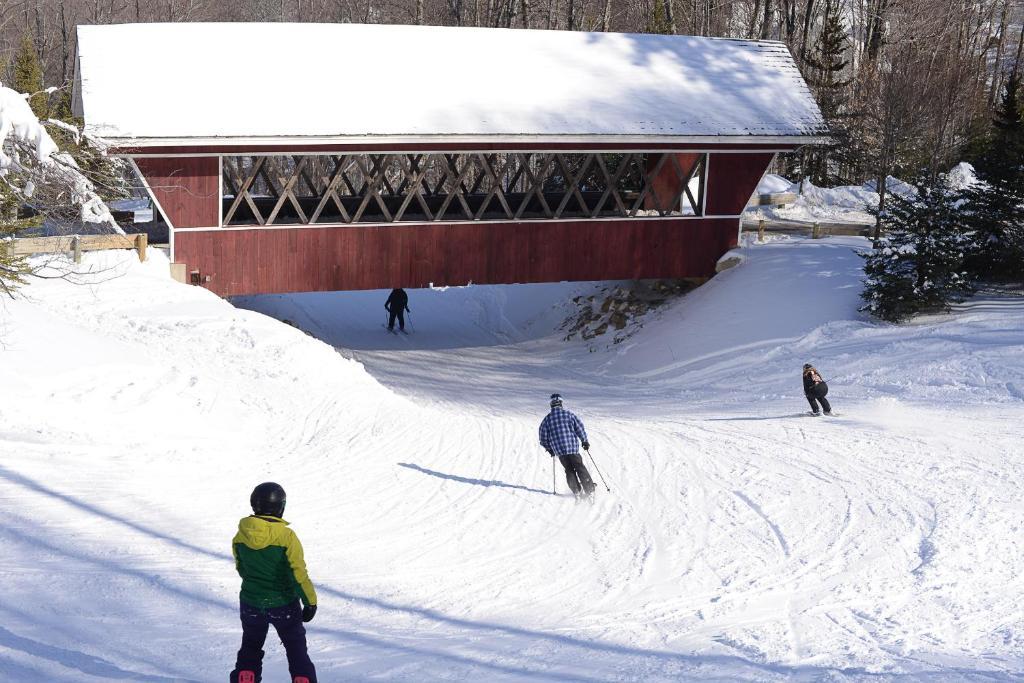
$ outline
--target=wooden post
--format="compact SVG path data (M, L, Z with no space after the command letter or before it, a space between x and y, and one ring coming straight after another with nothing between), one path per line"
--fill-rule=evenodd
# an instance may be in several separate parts
M765 221L763 218L758 220L758 242L764 242L765 234Z
M146 252L148 244L148 235L145 233L140 233L135 236L134 245L139 257L140 262L144 262L146 259Z
M814 222L812 230L812 239L818 239L821 237L820 226L819 222Z
M73 255L73 259L74 263L79 264L81 263L81 252L82 254L80 239L78 235L72 237L72 244L71 244Z

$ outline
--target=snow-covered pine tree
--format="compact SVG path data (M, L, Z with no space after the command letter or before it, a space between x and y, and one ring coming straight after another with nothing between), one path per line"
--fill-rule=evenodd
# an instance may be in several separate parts
M23 229L41 224L43 216L58 228L62 225L92 225L92 231L124 233L114 220L102 198L97 193L97 187L71 155L61 150L34 113L25 95L0 85L0 238L14 235ZM0 293L10 294L30 276L38 273L26 259L13 253L10 242L0 239ZM81 132L70 125L58 122L57 128L77 138ZM34 212L26 218L19 218L19 210L30 205Z
M0 293L10 296L17 287L24 284L31 272L31 268L25 258L14 254L10 247L12 243L4 239L14 235L21 225L16 218L18 199L15 194L0 188Z
M976 168L978 177L982 182L965 191L964 213L977 239L977 249L968 262L969 270L979 278L988 280L1024 282L1024 117L1021 110L1021 78L1015 68L1007 80L994 118L990 142Z
M861 295L866 304L860 309L884 320L898 322L916 314L948 310L951 303L960 301L974 291L974 282L964 265L973 248L973 235L966 229L958 205L958 196L948 189L943 175L933 179L923 176L915 182L916 194L908 197L893 192L883 218L889 231L881 237L875 249L865 255L865 288Z

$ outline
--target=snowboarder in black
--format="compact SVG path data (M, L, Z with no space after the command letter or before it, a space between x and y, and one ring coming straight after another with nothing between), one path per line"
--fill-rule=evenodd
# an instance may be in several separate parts
M384 305L389 314L388 324L387 326L389 331L393 331L395 321L397 316L400 330L404 332L404 312L411 312L408 306L408 296L404 290L405 289L397 288L392 290L387 300Z
M292 683L317 683L316 671L307 653L306 633L303 623L311 621L317 611L317 595L306 570L302 545L283 517L287 497L282 487L271 481L256 486L249 499L254 514L240 520L238 532L234 538L232 548L237 570L242 579L240 598L240 615L243 631L241 647L238 652L235 669L230 674L230 683L260 683L262 675L263 648L269 627L273 625L285 648Z
M563 408L562 397L557 393L550 396L550 411L541 424L539 430L540 445L553 457L557 456L565 470L568 486L578 500L583 499L591 500L596 486L583 462L582 456L578 453L580 440L584 450L589 450L589 444L583 423L575 414Z
M816 416L821 414L818 404L819 400L825 415L831 415L832 413L830 404L825 397L828 392L828 386L816 369L810 363L803 365L803 384L805 395L812 409L812 414Z

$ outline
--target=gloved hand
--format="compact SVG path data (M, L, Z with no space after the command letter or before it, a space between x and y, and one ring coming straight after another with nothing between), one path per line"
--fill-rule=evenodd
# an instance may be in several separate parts
M412 313L411 312L411 310L407 307L405 308L406 312Z
M587 441L583 441L582 443L583 449L588 451L589 449L589 442Z
M310 622L314 617L316 613L317 609L317 605L314 604L303 607L302 612L302 620L305 624L305 622Z
M551 448L547 448L545 449L550 456L554 457L554 453Z

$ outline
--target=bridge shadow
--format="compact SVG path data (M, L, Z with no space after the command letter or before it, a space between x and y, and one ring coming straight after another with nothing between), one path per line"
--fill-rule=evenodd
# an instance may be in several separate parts
M496 487L514 489L547 495L551 495L550 492L521 485L505 483L501 481L493 480L474 479L440 472L432 470L410 463L397 463L399 466L414 470L425 474L443 479L469 484L486 487Z

